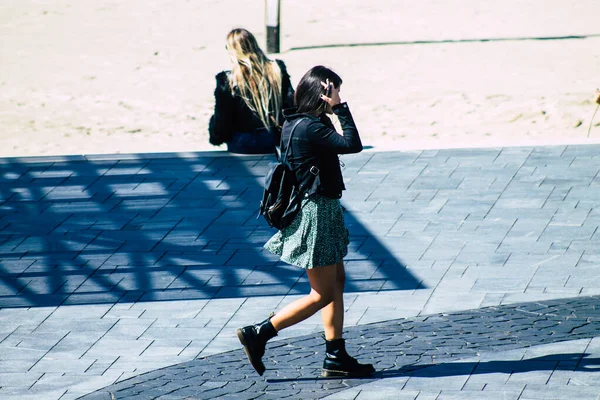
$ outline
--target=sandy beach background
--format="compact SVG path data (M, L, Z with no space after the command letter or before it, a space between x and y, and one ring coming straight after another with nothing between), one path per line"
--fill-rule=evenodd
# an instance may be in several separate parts
M276 56L287 63L294 85L312 65L323 64L334 68L344 79L341 95L350 105L365 143L377 150L600 142L600 120L597 116L589 138L585 138L594 108L594 89L600 86L600 3L596 0L502 0L424 0L338 1L282 0L282 53ZM0 156L195 151L220 149L208 144L207 124L213 109L214 74L230 65L224 46L226 32L238 25L252 30L264 46L264 1L202 0L190 1L144 0L5 0L0 3Z

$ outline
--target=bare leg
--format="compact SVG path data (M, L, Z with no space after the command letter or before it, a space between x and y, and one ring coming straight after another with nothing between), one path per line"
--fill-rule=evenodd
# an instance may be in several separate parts
M332 302L335 296L337 284L336 285L337 264L315 268L307 270L307 274L311 287L311 291L308 295L289 304L270 319L271 323L276 330L279 331L293 325L306 319L313 315L318 311Z
M331 302L321 310L325 336L325 340L332 340L342 338L343 325L344 321L344 308L343 295L345 283L345 270L343 260L336 264L335 291Z
M373 374L375 370L372 364L362 364L348 354L345 345L345 341L342 337L343 331L344 314L343 295L345 283L345 272L343 260L336 264L337 268L336 275L336 291L334 296L334 300L322 309L322 317L324 325L325 335L325 359L323 363L322 376L327 377L364 377Z

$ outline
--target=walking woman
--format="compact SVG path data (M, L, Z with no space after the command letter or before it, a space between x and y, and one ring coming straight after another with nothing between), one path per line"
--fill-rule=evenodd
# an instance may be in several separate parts
M291 115L286 115L282 133L284 145L293 134L287 157L301 188L305 192L301 210L290 225L277 233L265 244L265 248L277 255L285 262L305 269L312 289L309 294L293 302L263 322L238 329L237 334L252 365L261 376L265 370L262 359L267 341L278 334L277 332L304 320L321 310L325 339L325 356L322 373L324 377L339 376L361 377L372 374L375 370L371 364L362 364L347 354L342 336L344 316L343 296L345 277L343 258L348 253L349 235L344 223L340 199L345 188L340 167L339 154L359 153L363 147L356 127L347 104L340 101L339 91L342 80L334 71L322 66L316 66L306 73L296 88L295 101L297 108ZM337 133L328 115L335 112L341 123L343 135Z
M251 154L262 154L273 153L280 140L280 126L283 121L281 110L293 106L293 97L294 93L285 64L280 60L271 61L263 52L251 32L244 29L233 29L227 36L227 48L232 64L232 71L223 71L216 75L215 104L214 113L209 122L209 142L214 145L227 144L228 151L236 153Z

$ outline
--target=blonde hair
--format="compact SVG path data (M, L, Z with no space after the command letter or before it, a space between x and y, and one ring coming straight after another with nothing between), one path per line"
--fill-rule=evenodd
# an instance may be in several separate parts
M254 36L248 30L239 28L231 31L227 36L227 48L232 60L233 66L228 80L233 94L236 87L241 97L249 108L258 115L264 126L268 127L279 123L282 100L281 90L281 70L276 62L268 59L259 46Z

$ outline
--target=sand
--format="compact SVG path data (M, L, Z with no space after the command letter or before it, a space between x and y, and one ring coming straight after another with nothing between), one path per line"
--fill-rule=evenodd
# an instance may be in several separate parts
M600 117L596 116L589 139L587 133L594 107L595 88L600 86L600 29L597 23L600 7L598 0L507 0L500 2L467 0L373 1L329 1L326 8L317 0L287 0L282 3L282 53L274 56L286 61L294 85L313 64L332 66L343 78L342 99L349 103L365 144L373 151L582 143L600 143ZM246 26L264 43L264 2L256 0L149 1L69 0L50 1L6 0L0 4L0 157L76 154L203 151L223 149L208 144L207 126L214 104L214 74L230 67L223 40L231 27Z

